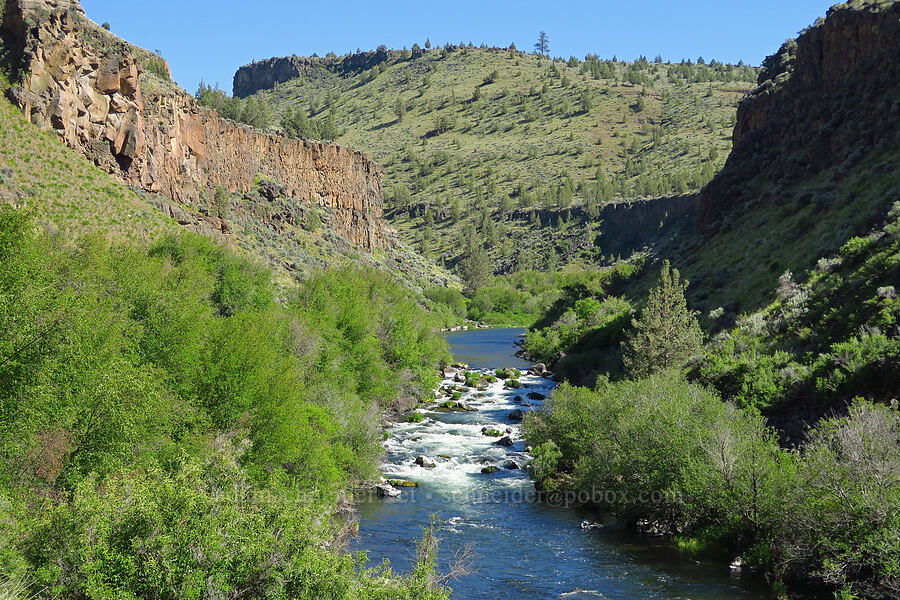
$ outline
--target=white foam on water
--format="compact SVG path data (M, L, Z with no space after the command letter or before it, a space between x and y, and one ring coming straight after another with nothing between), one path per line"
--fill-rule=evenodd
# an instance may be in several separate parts
M508 421L508 414L517 409L525 412L539 408L542 402L526 397L529 392L538 392L547 396L556 383L544 378L524 374L519 378L522 388L506 388L503 380L494 381L484 390L469 388L459 398L477 410L473 412L437 412L438 404L448 399L436 389L434 404L416 410L425 417L420 423L396 423L389 430L390 436L383 444L387 455L381 471L389 478L410 479L435 490L455 492L516 489L530 487L530 481L522 468L514 470L504 468L503 463L512 458L523 468L527 461L520 423ZM425 456L436 464L433 468L424 468L414 463L418 456ZM510 447L499 446L496 442L507 434L515 443ZM501 437L484 435L482 431L484 427L500 430ZM498 467L499 471L491 474L482 473L481 469L490 465ZM461 386L452 378L443 379L441 386ZM486 374L494 374L495 369L479 371ZM521 397L520 403L515 401L516 395Z

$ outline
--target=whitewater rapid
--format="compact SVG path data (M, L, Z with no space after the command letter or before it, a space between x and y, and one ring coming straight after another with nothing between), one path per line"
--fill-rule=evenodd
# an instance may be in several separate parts
M517 409L526 414L541 407L544 400L529 397L529 393L547 397L556 383L550 379L523 373L517 379L522 385L517 389L507 389L503 379L490 383L486 389L468 388L457 401L465 403L476 410L470 412L460 411L442 412L439 404L449 398L436 389L433 402L415 410L424 417L420 423L403 422L394 424L388 429L389 438L384 442L385 460L381 467L386 478L419 482L420 488L402 488L413 493L428 489L427 493L453 496L461 500L468 495L476 499L485 492L517 489L524 492L534 489L524 469L530 459L522 433L521 421L508 418ZM433 468L425 468L415 463L421 455L436 463ZM464 386L450 377L444 379L440 387L451 386L461 390ZM498 440L508 435L514 444L507 447L497 444ZM500 430L501 436L483 435L482 430L486 428ZM490 474L482 473L482 469L494 465L499 471ZM479 370L484 376L494 375L495 369ZM509 460L520 468L508 469Z

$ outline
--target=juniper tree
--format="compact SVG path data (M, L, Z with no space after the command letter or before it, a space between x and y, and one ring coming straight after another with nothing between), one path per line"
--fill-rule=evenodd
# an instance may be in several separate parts
M684 293L689 283L680 281L679 270L670 268L669 260L665 260L662 265L658 285L650 291L647 303L638 317L632 321L633 328L623 345L625 367L631 377L642 378L663 370L680 367L701 347L702 333L695 313L688 310Z
M534 45L535 50L542 55L546 55L549 51L549 38L547 34L542 29L539 33L538 41Z

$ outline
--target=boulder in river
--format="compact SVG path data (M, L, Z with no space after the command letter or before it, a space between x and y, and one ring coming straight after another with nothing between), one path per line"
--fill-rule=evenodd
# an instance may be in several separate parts
M445 379L453 377L459 372L456 368L452 367L447 367L443 369L442 374Z
M534 400L543 400L547 397L545 395L538 392L531 392L528 394L528 398Z
M486 474L491 474L495 473L499 471L498 467L494 465L488 465L490 466L486 466L481 469L481 473Z
M590 520L582 520L580 525L581 529L586 530L599 530L604 528L603 524L589 521Z
M435 462L428 458L420 455L415 460L415 464L424 468L429 468L427 469L433 468L436 466Z
M520 395L516 395L514 398L514 402L520 404L524 402L524 398Z
M508 418L511 421L522 421L524 416L524 412L520 409L516 409L509 413Z
M533 375L541 376L547 371L545 363L538 363L529 368L529 372Z
M508 434L507 436L504 436L495 442L493 443L503 446L508 447L513 445L514 443Z
M465 373L461 372L457 372L454 376L454 381L460 383L464 383L466 382L466 378Z
M401 491L389 484L379 484L375 486L376 493L379 498L392 498L400 496Z
M483 427L481 431L483 435L493 437L499 437L503 434L499 429L488 427Z
M520 469L520 465L515 461L511 460L508 460L503 463L503 467L509 470L516 470Z

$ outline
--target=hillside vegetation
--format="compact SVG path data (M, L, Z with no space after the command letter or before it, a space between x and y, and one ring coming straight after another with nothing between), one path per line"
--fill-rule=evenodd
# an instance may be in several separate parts
M402 580L384 566L368 569L363 558L340 552L350 525L337 514L347 485L373 478L380 451L379 411L405 398L426 395L436 382L435 360L450 360L445 343L431 333L433 325L406 290L373 270L341 269L317 274L288 296L276 301L270 273L196 235L162 236L149 246L121 245L96 237L78 239L41 233L23 212L0 207L0 514L0 560L3 566L2 597L103 598L199 598L219 596L337 598L443 598L446 592L434 583L433 539L427 531L416 569Z
M23 118L22 114L4 98L0 100L0 202L26 209L38 216L41 224L68 236L101 231L111 238L119 240L145 241L165 233L173 233L181 229L175 221L165 216L144 197L127 188L120 181L91 164L75 151L65 147L54 132L44 132ZM0 88L5 86L5 80L0 77Z
M406 240L437 261L453 266L476 239L486 244L497 273L538 266L550 261L602 263L603 253L593 247L599 224L594 221L599 207L615 198L683 193L700 188L721 167L729 151L736 104L757 77L755 68L702 61L674 64L645 60L628 63L596 58L553 60L509 49L450 46L441 49L386 52L386 60L365 71L346 71L339 57L315 59L302 75L243 100L229 99L204 87L199 96L239 117L249 103L254 115L262 105L270 124L296 135L333 138L342 144L365 151L385 166L387 216ZM589 217L579 221L578 241L563 233L549 242L545 230L566 227L571 215L547 217L536 210L582 206Z
M734 148L724 169L699 193L700 211L693 234L664 240L629 261L635 268L620 285L594 288L569 284L528 331L524 349L534 358L551 362L556 376L587 387L558 387L548 405L525 420L529 442L535 446L532 474L547 493L611 491L594 504L649 531L668 532L683 549L742 559L765 569L779 598L812 584L837 598L896 598L900 588L900 415L897 404L900 385L900 218L900 70L884 58L897 53L900 3L855 1L839 6L765 60L758 87L739 106Z

